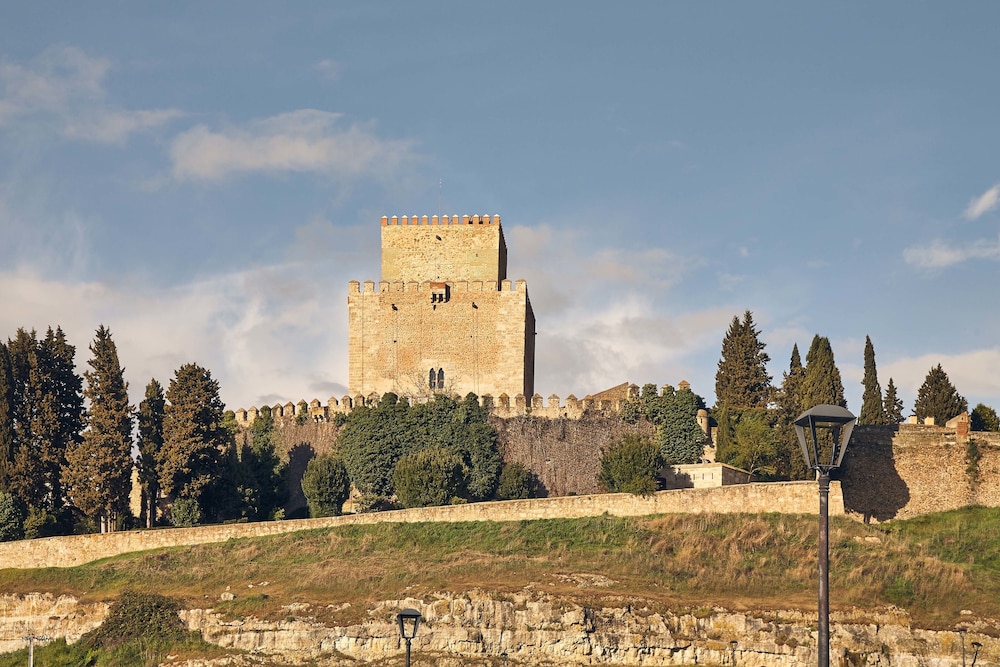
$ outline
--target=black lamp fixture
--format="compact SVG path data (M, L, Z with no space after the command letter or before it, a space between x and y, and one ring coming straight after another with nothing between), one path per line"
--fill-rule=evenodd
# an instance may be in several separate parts
M401 637L406 641L406 667L410 667L411 642L416 636L422 617L420 612L411 608L404 608L397 615L397 622Z
M975 667L976 661L981 648L983 644L977 641L973 641L971 645L973 646L974 650L974 654L972 662L970 667Z
M819 515L818 564L818 667L829 667L829 549L828 502L831 470L838 468L843 460L856 420L855 416L844 407L834 405L822 404L814 407L801 414L793 423L807 466L817 473L820 505ZM824 437L824 433L829 433L831 437Z

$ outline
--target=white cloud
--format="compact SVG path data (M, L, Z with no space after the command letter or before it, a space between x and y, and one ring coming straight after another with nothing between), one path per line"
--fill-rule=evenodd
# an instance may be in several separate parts
M1000 260L1000 238L996 241L988 240L979 240L966 247L957 247L937 239L923 246L911 246L903 250L904 261L919 268L930 269L943 268L972 259Z
M995 209L1000 201L1000 184L996 184L981 195L971 200L964 212L964 217L970 220L977 219L986 213Z
M880 361L878 368L879 379L884 388L891 376L906 401L906 415L910 411L918 390L931 368L940 364L959 393L969 399L970 409L978 402L996 402L1000 396L1000 373L996 373L1000 365L1000 348L988 348L952 354L939 354L931 353L913 357L905 357L886 363Z
M175 137L170 151L173 162L172 174L178 180L216 181L240 172L316 172L350 177L364 175L387 175L414 158L411 142L384 140L375 135L372 124L353 124L345 128L339 127L340 114L304 109L216 131L200 125Z
M128 110L116 108L108 103L104 82L112 64L107 59L90 56L71 45L48 48L28 64L0 62L0 127L9 126L16 122L37 123L54 123L62 134L71 139L104 143L123 143L133 132L159 126L183 114L175 109L151 110Z
M335 61L328 59L324 59L314 65L314 69L321 73L323 77L329 81L338 81L343 71L343 65Z

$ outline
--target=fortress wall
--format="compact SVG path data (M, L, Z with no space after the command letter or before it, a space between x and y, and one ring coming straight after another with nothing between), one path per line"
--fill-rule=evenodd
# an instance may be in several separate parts
M896 426L860 426L855 429L840 475L843 480L845 503L848 511L856 512L868 519L883 520L914 517L926 513L953 509L973 504L1000 507L1000 433L972 432L968 438L959 435L954 428L926 425L900 424ZM973 466L968 458L969 440L975 441L981 459Z
M46 538L0 543L0 568L70 567L125 553L153 549L223 542L227 540L280 534L302 530L385 522L429 522L512 521L599 516L606 513L613 516L642 516L670 513L698 513L777 512L814 514L818 509L815 484L810 482L752 484L713 488L663 491L645 497L628 494L606 494L467 504L325 518L167 529L133 531ZM829 500L831 514L844 514L839 484L833 483Z

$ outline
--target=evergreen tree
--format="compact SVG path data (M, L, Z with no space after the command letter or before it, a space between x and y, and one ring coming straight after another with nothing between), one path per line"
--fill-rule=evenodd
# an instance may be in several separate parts
M751 311L746 310L742 322L735 315L723 341L721 357L716 374L716 406L736 408L766 408L772 397L771 377L767 371L766 365L770 358L764 351L766 345L759 340L759 333L754 324Z
M128 402L128 388L110 330L101 325L96 332L95 339L89 348L93 356L88 362L91 370L85 372L86 388L83 395L89 400L89 409L86 416L86 429L80 442L71 441L66 452L66 464L63 470L62 479L71 502L89 517L98 519L102 533L113 531L120 516L127 512L133 462L131 457L132 437L132 408Z
M6 346L0 341L0 488L5 489L9 488L13 465L15 444L14 437L14 381L10 358Z
M980 402L973 410L970 416L970 428L974 431L1000 431L1000 420L995 409Z
M346 469L341 461L331 455L327 454L315 458L309 461L302 478L301 485L308 504L310 516L314 518L341 515L343 503L348 499L350 490L350 481Z
M461 459L454 453L443 447L433 447L402 456L394 469L393 482L399 502L406 508L443 505L447 504L462 493L463 477Z
M698 399L690 389L682 385L681 389L673 393L663 415L663 420L657 431L658 443L665 462L671 465L700 463L708 437L697 422L697 414L699 407Z
M933 417L936 425L943 425L952 418L968 410L966 399L959 394L940 364L930 370L924 382L919 389L914 407L914 414L922 421L928 417Z
M864 353L864 375L862 383L864 387L861 412L857 424L877 425L887 423L881 387L877 377L874 349L870 337L866 335L866 341Z
M801 411L805 411L817 405L826 404L846 407L841 376L835 362L833 352L828 338L815 335L806 358L806 366L802 384L801 396L802 400Z
M884 411L887 424L899 424L903 419L903 401L898 398L896 387L892 378L890 378L885 391L884 407Z
M139 481L142 486L144 503L143 511L146 527L151 528L156 525L159 494L159 485L157 469L157 461L163 445L163 426L166 402L162 385L153 377L145 388L144 400L140 403L137 417L139 458L138 459Z
M773 430L768 422L768 414L763 410L745 411L734 428L733 444L727 463L747 471L751 477L755 475L774 476L777 470L775 463L779 453L778 441Z
M802 457L799 442L792 423L803 411L803 386L805 374L797 344L794 344L790 360L789 371L783 374L783 381L778 396L778 410L777 421L774 427L776 443L776 452L773 463L775 477L791 479L809 479L810 471Z
M203 493L217 476L217 465L229 439L229 433L222 427L223 404L219 394L219 385L208 370L192 362L178 368L166 392L167 403L165 410L163 426L163 445L156 463L160 489L167 494L199 501Z
M13 339L9 339L7 347L11 369L13 401L12 406L13 428L13 441L12 462L7 481L10 491L25 504L41 510L42 498L45 492L41 480L41 460L32 432L33 414L39 407L29 397L35 392L31 384L32 367L37 365L38 340L36 332L19 328Z
M657 475L665 463L659 447L646 436L635 434L626 434L622 439L614 443L602 455L598 480L602 487L609 492L631 493L645 495L658 490Z
M246 506L244 510L250 520L264 520L272 516L288 496L284 488L284 471L283 466L277 455L273 440L274 421L270 409L265 406L251 425L250 432L251 437L249 445L243 447L240 453L240 478L238 485Z

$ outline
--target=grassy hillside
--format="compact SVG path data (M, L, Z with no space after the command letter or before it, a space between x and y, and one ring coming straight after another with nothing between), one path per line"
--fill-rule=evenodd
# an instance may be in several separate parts
M393 524L342 527L122 556L71 569L0 570L0 591L24 593L34 591L71 594L85 600L111 599L127 588L173 596L189 607L215 606L232 614L286 618L290 602L309 602L315 608L352 603L325 620L346 623L362 618L370 602L444 590L459 591L473 587L503 594L533 585L537 590L587 604L641 600L651 606L700 608L717 604L733 609L816 608L816 517L767 514L763 515L673 515L636 519L606 517L509 523ZM833 608L871 608L892 604L909 610L917 625L952 628L964 608L983 616L1000 617L1000 509L970 508L882 526L867 526L836 516L831 522L831 601ZM232 602L217 602L227 587L238 596Z

